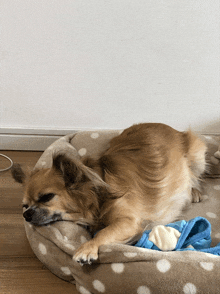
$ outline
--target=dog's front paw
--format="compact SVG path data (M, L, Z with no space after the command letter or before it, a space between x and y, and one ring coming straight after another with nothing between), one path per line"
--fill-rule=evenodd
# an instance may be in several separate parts
M202 196L200 191L195 188L192 188L192 203L197 203L202 201Z
M97 260L98 258L98 246L94 244L93 240L89 241L80 246L76 252L73 257L73 261L74 260L80 264L80 265L89 264L91 265L93 261Z

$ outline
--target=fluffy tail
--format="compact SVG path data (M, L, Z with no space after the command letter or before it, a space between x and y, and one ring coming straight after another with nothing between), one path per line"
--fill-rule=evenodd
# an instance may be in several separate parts
M195 134L190 130L184 135L186 135L188 148L187 152L187 156L189 164L189 166L193 174L197 179L201 177L201 176L205 171L207 166L206 159L206 155L207 147L204 141L199 136Z

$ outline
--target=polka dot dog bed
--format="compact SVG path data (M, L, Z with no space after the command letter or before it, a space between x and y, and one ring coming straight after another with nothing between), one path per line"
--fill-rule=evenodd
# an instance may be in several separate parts
M41 262L52 272L59 277L76 285L79 292L83 294L96 293L118 294L122 293L131 294L136 293L140 294L159 293L165 294L176 293L219 293L220 285L220 257L207 253L196 251L176 251L166 252L140 248L129 245L101 245L98 262L91 265L81 266L72 260L76 248L91 238L86 229L71 222L63 221L46 226L36 227L25 222L26 233L32 249ZM204 189L203 202L192 204L189 210L184 214L182 219L189 220L197 216L206 217L212 224L212 247L220 243L220 179L216 178L220 175L219 164L213 156L218 148L220 137L206 136L210 152L209 159L213 164L210 165L209 176L204 183ZM36 168L43 168L50 167L52 163L52 153L61 150L70 152L79 158L86 155L97 155L107 148L109 140L120 133L117 131L99 131L97 132L81 132L61 138L47 148L36 164Z

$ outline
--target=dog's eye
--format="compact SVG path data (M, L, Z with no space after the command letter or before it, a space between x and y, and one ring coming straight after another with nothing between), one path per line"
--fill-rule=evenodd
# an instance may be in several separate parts
M27 204L23 204L23 206L22 207L26 209L29 207Z
M40 203L44 203L48 202L54 198L55 194L53 193L47 193L49 194L40 195L40 197L38 201Z

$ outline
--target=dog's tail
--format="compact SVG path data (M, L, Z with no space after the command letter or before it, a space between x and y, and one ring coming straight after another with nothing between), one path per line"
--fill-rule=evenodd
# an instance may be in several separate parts
M185 140L185 145L187 150L187 156L190 168L193 174L196 178L200 178L202 174L206 171L207 167L206 156L207 147L203 139L198 135L197 135L190 130L185 133L184 132Z

